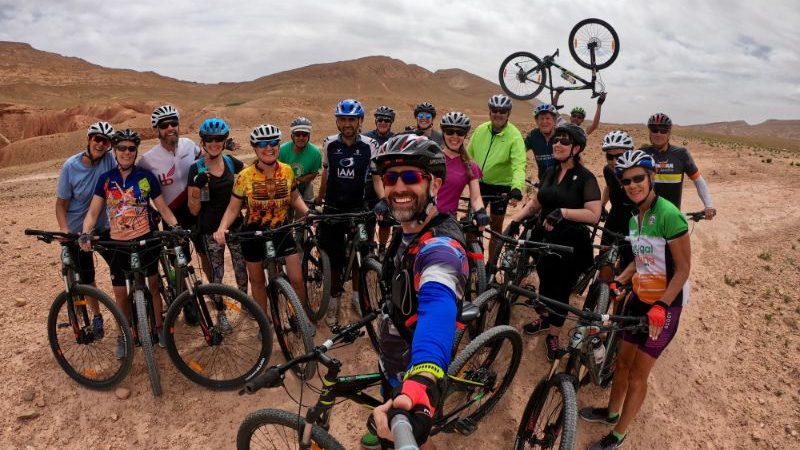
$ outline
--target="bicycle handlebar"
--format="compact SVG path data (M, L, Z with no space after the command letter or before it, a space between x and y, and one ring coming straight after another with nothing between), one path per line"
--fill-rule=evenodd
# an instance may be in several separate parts
M641 325L647 323L647 316L623 316L604 314L599 314L592 311L579 309L569 304L562 303L546 297L541 296L538 292L518 287L514 285L509 285L505 288L512 293L520 295L542 304L549 309L553 309L558 308L566 310L574 314L583 320L593 322L599 322L630 323L635 323Z
M491 235L495 236L504 242L513 244L529 249L548 251L557 251L567 253L573 253L573 247L565 246L556 244L518 239L510 237L487 228L485 231L488 231Z
M78 239L79 235L75 233L66 233L59 231L46 231L34 229L24 229L24 235L35 236L41 240L46 243L50 243L56 238L63 238L68 240L73 241Z
M603 231L603 233L608 235L617 241L628 241L630 237L623 235L625 234L618 233L607 228L599 225L593 225L593 228Z
M691 220L695 222L699 222L700 220L704 220L706 219L706 215L705 211L698 211L696 212L690 212L684 213L684 214L688 220Z
M316 221L333 221L339 219L343 220L356 219L366 219L375 214L371 211L362 211L360 212L334 213L327 213L317 214L315 213L309 214L309 219Z
M414 437L412 425L407 415L403 414L396 414L391 421L391 430L394 437L394 448L397 450L419 450L419 448Z

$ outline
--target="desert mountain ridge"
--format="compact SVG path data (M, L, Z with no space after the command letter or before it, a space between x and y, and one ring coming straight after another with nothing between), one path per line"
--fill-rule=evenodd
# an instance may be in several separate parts
M414 105L423 100L430 101L446 112L451 104L471 116L475 124L487 120L486 98L502 90L497 84L458 68L433 71L386 56L370 56L353 60L315 64L265 76L249 81L208 84L180 80L155 73L105 67L77 58L39 50L26 43L0 41L0 167L65 157L85 145L85 129L92 122L105 119L118 128L134 128L146 139L155 137L148 117L156 105L174 103L182 113L182 132L191 136L205 117L222 116L233 126L234 134L244 139L249 128L259 123L272 123L285 127L292 116L308 116L314 124L316 140L336 131L331 116L337 102L346 97L359 98L369 110L383 104L391 105L399 113L395 129L411 124ZM800 139L800 121L770 121L751 126L742 121L696 125L688 128L704 133L749 136L764 135ZM511 119L524 131L533 126L533 117L515 114ZM529 109L539 102L533 99L524 109Z

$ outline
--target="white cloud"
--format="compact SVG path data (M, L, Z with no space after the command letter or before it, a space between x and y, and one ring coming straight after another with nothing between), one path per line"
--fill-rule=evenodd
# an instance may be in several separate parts
M679 0L667 2L609 1L589 0L575 7L563 2L537 0L483 1L472 0L380 2L365 0L356 1L232 2L202 3L186 0L159 1L141 0L136 2L69 0L0 1L0 40L27 42L39 49L77 57L105 66L150 71L181 79L206 82L251 80L267 74L316 63L383 54L431 69L458 67L496 82L500 62L513 51L527 50L541 56L560 49L559 62L581 74L585 72L569 58L567 35L574 24L586 17L601 17L613 25L619 34L622 48L618 60L601 74L609 92L603 119L621 122L643 121L654 111L667 111L678 124L744 119L754 123L770 118L800 118L798 60L800 9L795 3L777 0L747 2ZM584 92L564 94L567 104L593 110L593 103Z

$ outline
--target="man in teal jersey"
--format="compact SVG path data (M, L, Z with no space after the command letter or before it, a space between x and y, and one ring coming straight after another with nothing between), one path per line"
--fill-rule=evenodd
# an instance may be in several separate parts
M311 128L311 121L304 117L298 117L291 122L291 142L284 143L280 147L278 161L290 165L293 169L299 192L307 203L313 201L314 195L312 181L318 174L322 166L321 152L317 146L310 142Z
M483 174L480 184L481 195L498 195L507 194L507 199L488 202L484 198L484 204L489 204L491 223L491 229L498 232L502 231L507 205L516 206L523 197L522 192L525 185L526 160L525 145L521 134L516 126L509 122L512 103L507 96L501 94L492 96L489 100L490 121L481 124L474 131L467 150L471 158L477 162ZM493 235L490 242L490 253L491 255L499 242Z

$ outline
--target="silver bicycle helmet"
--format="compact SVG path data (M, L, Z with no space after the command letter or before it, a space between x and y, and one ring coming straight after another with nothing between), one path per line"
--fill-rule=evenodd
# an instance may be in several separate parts
M512 110L512 103L511 99L507 96L502 94L498 94L493 96L489 99L488 104L489 108L501 109L506 110Z
M602 149L604 151L615 149L633 150L634 144L632 137L627 132L620 130L615 130L610 132L603 138Z
M92 124L88 127L87 132L87 136L90 137L94 135L100 135L105 137L110 140L114 134L114 130L111 124L107 122L103 121L99 121Z
M296 118L292 121L290 125L290 130L292 134L297 131L311 133L312 125L310 119L301 116Z
M170 105L162 105L154 110L151 115L151 124L153 128L156 128L159 122L166 119L173 119L180 120L179 114L177 110L174 106Z
M543 103L539 105L534 109L534 117L536 118L542 113L552 113L553 117L557 117L557 110L552 104Z
M641 150L628 150L618 157L616 162L615 173L618 178L622 176L623 172L628 169L639 166L655 173L656 167L653 157Z
M449 128L457 128L469 131L471 127L471 122L469 117L461 112L453 111L445 114L440 121L440 125L442 129Z
M267 124L263 124L258 126L253 129L250 135L250 143L254 145L261 141L269 141L281 138L281 132L279 128L273 125Z

